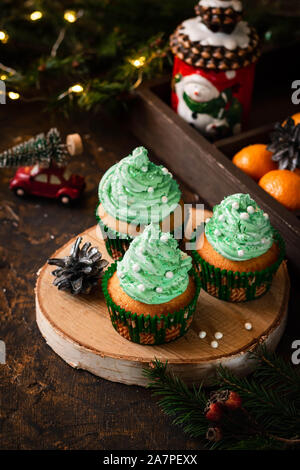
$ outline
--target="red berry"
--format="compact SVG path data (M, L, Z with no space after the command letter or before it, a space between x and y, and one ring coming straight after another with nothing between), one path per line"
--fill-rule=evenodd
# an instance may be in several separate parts
M232 410L240 408L242 404L242 401L240 396L237 392L231 391L230 391L227 399L224 403L224 405L228 408Z
M208 420L217 422L221 420L223 412L222 413L222 409L219 403L210 403L207 408L206 414L205 415Z

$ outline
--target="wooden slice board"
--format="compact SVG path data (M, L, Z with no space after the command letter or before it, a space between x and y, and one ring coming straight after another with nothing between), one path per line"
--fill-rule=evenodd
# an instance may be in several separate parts
M249 358L249 352L253 350L261 343L265 343L270 350L275 349L283 333L286 322L289 293L289 279L286 264L283 263L277 273L270 292L260 299L240 304L235 304L217 300L202 290L199 298L197 311L191 327L185 336L171 343L159 346L142 346L128 341L119 335L112 326L101 290L89 296L73 296L67 293L58 291L52 284L54 278L51 274L53 266L44 265L39 273L36 288L36 315L38 327L50 347L62 358L73 367L89 371L98 376L116 382L145 386L147 382L143 375L143 369L155 358L168 362L171 369L189 384L203 382L208 384L214 374L216 367L221 364L242 375L253 371L254 363ZM83 241L90 241L94 246L98 246L104 257L111 261L97 227L92 227L81 234ZM76 236L55 253L52 257L63 257L69 253ZM223 336L216 350L211 347L215 332L222 332ZM246 322L251 322L253 326L252 331L247 331L244 326ZM203 329L207 334L204 339L199 339L199 333Z

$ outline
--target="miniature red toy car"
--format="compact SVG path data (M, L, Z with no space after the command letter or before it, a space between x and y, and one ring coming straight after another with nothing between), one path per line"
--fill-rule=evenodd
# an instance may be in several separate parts
M60 167L52 163L50 167L44 168L38 165L21 167L19 168L10 183L10 188L17 196L22 197L28 194L50 198L58 199L62 204L67 205L80 197L85 187L85 183L84 178L78 175L71 174L65 167Z

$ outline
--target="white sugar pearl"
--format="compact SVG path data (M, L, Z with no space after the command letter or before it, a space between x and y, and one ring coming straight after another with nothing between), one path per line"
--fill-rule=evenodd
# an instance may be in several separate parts
M156 290L157 293L162 293L163 291L164 290L160 287L157 287Z
M169 170L168 169L164 167L163 169L162 167L162 171L164 174L168 174L169 172Z
M247 211L249 214L253 214L255 211L254 207L253 206L249 206L247 207Z
M212 341L211 343L211 347L215 349L218 348L219 345L217 341Z
M238 256L240 257L244 256L244 250L240 249L242 250L238 250Z
M250 322L246 322L248 323L244 323L246 324L244 325L246 330L250 331L251 329L252 331L252 327L253 328L251 323Z
M211 219L212 218L207 218L205 221L206 224L208 224Z
M265 219L269 219L269 215L266 213L263 214L263 215Z
M146 291L145 290L145 286L143 284L139 284L138 286L138 290L142 292Z
M165 277L169 279L172 279L174 275L173 272L169 271L167 273L166 271Z
M167 242L169 240L169 236L167 234L163 234L160 238L161 241L163 242Z
M220 230L216 229L215 229L214 233L216 236L220 236L221 234Z
M214 335L217 340L219 340L223 338L223 334L220 332L216 332L215 335Z
M143 168L142 166L142 171L146 173L148 170L148 168L144 166Z
M238 210L239 208L239 203L238 202L234 202L232 205L232 209Z
M266 239L264 238L262 238L261 241L262 244L265 244L266 243Z
M149 187L148 190L149 193L153 193L154 192L154 188L153 187Z
M224 213L223 215L222 213L218 218L219 221L224 221L225 217Z
M136 262L133 266L133 268L132 268L134 272L139 272L141 268L140 267Z
M165 203L169 202L168 201L168 197L167 196L163 196L162 198L162 202Z
M199 333L199 337L200 339L204 339L206 337L207 333L204 331L200 331Z
M245 212L244 212L240 214L240 219L243 220L248 220L249 218L249 214Z

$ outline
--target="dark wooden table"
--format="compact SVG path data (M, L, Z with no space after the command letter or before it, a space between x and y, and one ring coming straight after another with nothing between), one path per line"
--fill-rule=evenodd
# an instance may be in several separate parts
M114 162L127 155L139 143L118 121L106 118L95 120L91 117L79 116L72 120L52 119L38 107L13 104L0 108L1 136L1 146L0 151L53 126L57 126L63 133L80 132L84 139L85 151L82 157L72 159L70 169L86 176L87 188L84 197L79 204L71 208L60 207L55 201L32 198L20 201L7 189L14 170L0 170L0 340L5 341L7 350L7 363L0 366L0 449L103 449L108 450L143 449L156 450L197 449L202 448L198 440L188 438L179 428L173 426L170 419L161 412L150 392L142 388L112 383L98 378L87 372L73 369L61 360L45 343L35 323L34 285L37 271L51 254L71 237L95 224L94 212L97 202L97 186L102 175ZM296 289L297 279L293 278L293 289L290 306L290 316L287 331L279 349L288 359L291 354L291 341L300 338L300 329L296 314L299 309L299 293ZM197 202L197 196L182 185L186 202Z

